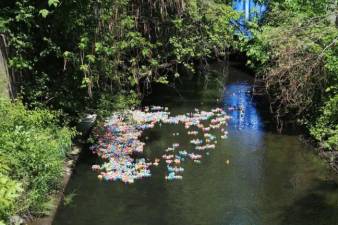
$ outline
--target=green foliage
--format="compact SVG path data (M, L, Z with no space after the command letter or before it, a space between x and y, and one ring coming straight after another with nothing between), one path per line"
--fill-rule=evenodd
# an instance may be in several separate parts
M63 204L66 206L71 205L71 202L72 204L74 198L75 198L77 194L74 192L71 193L66 195L65 195L63 199Z
M22 191L21 183L17 181L11 179L8 175L9 169L6 164L4 160L4 158L0 158L0 164L1 162L0 169L0 220L5 219L10 215L15 212L16 204L17 199L19 198L23 190Z
M234 28L230 24L231 19L238 19L239 14L233 11L231 7L225 4L221 3L198 1L189 1L186 17L176 17L172 21L175 31L169 39L169 43L171 44L173 56L172 57L190 69L189 63L196 59L215 56L223 56L227 53L233 42L232 37L233 39Z
M136 93L132 91L128 94L123 93L115 95L101 95L101 98L99 99L97 112L99 117L104 119L105 118L110 115L111 115L112 111L117 110L121 110L126 108L130 108L136 105L139 105L140 101Z
M48 194L57 188L62 171L63 162L71 141L72 132L57 125L57 115L49 112L46 108L62 112L62 116L75 119L79 114L87 112L96 112L101 116L109 115L111 111L137 105L151 89L151 83L156 82L166 84L178 78L177 68L182 65L193 71L196 63L200 63L210 57L223 57L232 44L234 31L230 21L239 17L224 1L184 0L150 1L120 0L69 0L65 1L55 0L36 1L32 0L2 0L0 4L0 32L8 44L9 68L14 72L17 93L27 107L34 110L28 110L20 103L9 103L4 100L0 100L0 116L7 119L0 121L0 157L5 158L6 173L1 173L1 186L0 193L6 193L5 203L0 204L1 220L6 221L9 215L30 211L34 213L44 212L44 203L48 201Z
M60 3L60 1L58 0L48 0L48 6L52 6L57 7Z
M56 115L46 110L28 110L19 102L12 103L4 99L0 99L0 116L7 119L0 120L0 157L1 161L0 176L0 195L2 196L0 202L0 219L6 220L9 215L30 211L32 213L39 213L44 211L43 205L48 199L50 193L58 188L63 171L64 160L69 149L73 132L68 129L59 127L56 122L57 120Z
M313 136L319 141L321 142L323 148L330 150L338 149L338 94L336 94L336 95L328 100L322 108L321 110L321 114L314 124L311 128L310 131Z
M225 55L231 45L234 30L230 23L231 19L235 19L239 16L224 1L182 0L178 1L174 0L152 2L128 0L115 1L111 0L84 0L79 4L77 0L64 1L54 0L48 0L40 4L33 0L24 0L14 1L5 0L0 5L2 9L0 13L0 29L7 37L10 50L10 67L21 77L17 81L17 89L22 97L25 104L32 108L37 107L49 107L53 109L62 109L67 116L76 116L86 111L94 111L102 108L102 99L109 99L104 96L115 96L124 95L127 100L129 92L135 92L140 101L148 93L153 82L167 83L177 78L176 71L179 64L193 70L197 62L201 63L206 58Z
M39 12L40 15L44 18L46 18L48 16L49 12L47 9L41 9Z
M240 40L239 49L245 52L249 59L247 64L258 71L257 80L263 81L265 93L269 96L272 111L275 115L279 128L283 128L283 122L290 120L296 120L310 129L312 135L326 147L330 149L338 148L334 143L337 139L336 118L337 106L336 102L338 86L338 30L336 25L329 19L336 14L335 2L330 0L312 1L281 1L270 1L270 10L262 26L255 23L250 23L253 33L253 39L249 40L242 37Z

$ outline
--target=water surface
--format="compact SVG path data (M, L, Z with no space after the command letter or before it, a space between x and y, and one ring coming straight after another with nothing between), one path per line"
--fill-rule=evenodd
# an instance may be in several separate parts
M218 139L217 148L204 157L198 166L190 161L184 162L183 180L170 182L163 179L166 172L164 166L153 169L153 176L128 185L117 182L100 182L90 168L98 160L87 151L81 156L65 194L75 194L70 204L63 204L59 208L53 225L214 225L338 225L338 188L335 175L331 174L325 163L312 153L310 147L301 143L296 135L280 135L267 128L269 121L252 101L250 94L252 77L232 67L228 69L220 66L213 66L205 79L199 79L188 75L171 88L156 88L145 103L168 106L173 114L191 112L196 108L208 110L216 106L224 107L232 117L228 125L229 137L225 140ZM192 149L183 126L164 125L145 132L144 137L148 139L144 154L149 158L159 157L166 148L177 142L186 150ZM173 136L172 132L179 132L180 136Z

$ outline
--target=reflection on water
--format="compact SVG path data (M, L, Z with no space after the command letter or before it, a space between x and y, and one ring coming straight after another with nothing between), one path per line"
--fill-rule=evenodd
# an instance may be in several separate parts
M255 106L252 101L252 99L250 95L251 85L245 82L237 83L238 82L227 85L224 96L224 103L227 108L229 113L232 118L230 121L230 126L233 128L242 129L246 129L248 128L252 130L257 130L261 129L261 120L258 114Z
M154 170L151 178L138 181L131 185L126 185L116 182L100 183L90 168L97 159L88 153L84 153L67 188L67 192L76 194L71 204L59 208L54 225L204 225L338 225L338 187L331 174L329 174L325 164L312 154L305 145L299 142L296 136L288 135L280 135L266 131L263 125L264 120L260 115L250 97L251 77L230 67L229 75L216 72L217 77L210 76L207 85L203 80L193 79L179 83L176 90L161 90L149 98L151 103L169 106L174 113L190 112L197 108L208 110L215 106L224 106L232 117L229 127L229 139L220 140L216 149L203 159L200 166L187 161L183 165L185 169L182 181L168 182L162 177L167 169L163 166ZM144 134L149 137L144 154L149 158L159 157L164 149L176 141L185 149L190 149L189 139L183 126L162 125L148 131ZM171 136L172 132L178 132L182 135L176 137ZM231 161L228 166L226 160Z

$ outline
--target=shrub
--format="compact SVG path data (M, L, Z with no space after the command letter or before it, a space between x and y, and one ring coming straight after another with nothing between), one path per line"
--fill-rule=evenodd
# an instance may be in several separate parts
M315 124L311 127L310 131L313 136L319 141L320 141L322 145L325 149L332 150L338 149L338 94L337 94L328 101L327 101L325 105L322 109L322 113L321 115L317 120Z
M284 124L296 121L305 127L310 129L310 133L325 147L331 149L335 148L337 140L337 99L336 95L338 88L338 50L337 46L338 40L338 31L336 25L331 18L336 12L334 1L330 0L312 1L282 1L275 2L270 0L268 12L261 27L255 23L251 24L253 39L241 39L240 49L246 52L249 59L248 64L257 70L255 91L267 96L270 103L270 109L276 119L278 131L282 131Z
M0 220L7 220L10 215L28 212L36 214L44 211L43 205L48 199L49 194L58 188L63 172L63 167L66 154L70 148L73 131L57 125L57 114L46 110L27 110L19 101L12 103L7 100L0 99L0 134L0 157L2 160L0 171L0 195L2 195L0 202Z

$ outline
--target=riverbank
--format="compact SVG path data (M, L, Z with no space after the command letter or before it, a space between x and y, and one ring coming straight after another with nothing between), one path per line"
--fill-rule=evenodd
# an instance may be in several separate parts
M298 122L294 117L291 121L286 119L283 121L284 125L283 129L280 130L280 132L285 133L296 133L299 135L299 139L305 144L309 145L314 152L321 158L326 161L327 161L331 169L337 173L338 173L338 151L333 149L330 150L325 142L326 141L320 141L310 134L310 129L306 126ZM262 80L258 79L253 83L252 93L254 101L259 105L258 110L266 117L271 117L271 122L269 125L270 129L278 130L278 124L276 120L276 115L271 108L274 106L267 107L265 106L270 105L271 101L275 101L267 93L266 84ZM236 63L232 63L231 65L250 74L255 74L255 69L252 67L248 67L247 61L251 59L243 53L239 53L231 56L230 59L235 60ZM252 75L253 79L254 78L260 75ZM260 110L262 109L266 109L269 108L271 110ZM259 71L256 67L256 74L258 70ZM334 118L331 119L334 120Z
M181 77L181 82L177 84L176 90L166 89L155 90L144 104L151 105L159 105L163 101L174 115L184 114L197 108L208 111L216 107L223 107L226 111L229 107L242 106L242 110L227 111L231 118L227 124L228 138L219 140L215 148L197 164L189 160L183 162L184 172L182 180L169 181L163 176L168 173L168 169L164 164L152 168L151 177L140 180L135 180L133 184L128 184L98 180L97 175L92 169L92 165L100 165L101 161L88 149L74 169L74 175L69 182L65 195L75 194L70 204L61 204L52 225L90 225L94 224L109 225L143 224L154 225L161 223L166 225L193 224L209 225L214 224L260 224L317 225L327 224L336 225L338 209L336 205L336 182L326 163L311 151L309 147L299 141L298 135L276 133L274 129L266 129L265 125L269 125L251 98L252 77L230 67L228 71L218 67L212 67L207 79L187 78ZM140 157L151 159L160 158L173 143L178 143L180 149L191 150L194 145L190 143L184 125L180 126L168 124L164 124L144 131L141 140L145 142L144 150Z
M233 140L238 138L237 135L244 135L240 141L249 149L262 153L263 150L259 150L266 141L270 142L268 137L261 140L262 136L270 136L277 143L281 142L279 146L281 149L272 163L279 165L284 169L279 159L291 160L292 157L296 157L295 166L295 170L314 168L319 172L325 174L329 171L323 171L323 164L318 170L317 166L322 163L317 161L317 157L312 157L309 150L314 151L311 146L304 146L298 142L298 134L294 136L290 134L286 135L274 135L275 127L268 115L268 111L262 109L261 106L255 107L255 102L251 102L251 93L252 77L236 69L230 67L229 69L217 68L211 67L211 73L206 80L208 80L208 86L204 87L205 83L190 77L194 81L189 81L189 86L183 79L184 85L179 83L176 90L167 91L159 93L156 92L147 100L147 104L157 104L165 99L168 106L176 114L187 112L197 107L200 107L205 110L225 104L226 108L235 108L242 105L242 111L237 110L229 112L233 119L229 121L230 133L229 132L230 143L237 144ZM61 201L51 216L40 221L35 221L34 225L41 225L46 223L63 224L67 224L67 220L71 220L73 224L86 224L86 221L76 222L78 218L70 218L75 214L80 212L73 206L83 208L78 205L86 204L98 209L105 210L95 201L102 202L102 205L109 205L105 199L127 199L122 190L134 189L127 185L123 186L110 184L106 182L100 182L95 174L92 170L92 165L97 165L103 162L89 153L89 149L85 148L85 155L72 170L73 175L70 181L66 182L67 188L64 195L74 195L71 203L64 204L62 201L63 195L59 198ZM154 127L153 130L146 130L140 139L146 144L143 153L137 157L144 157L150 159L161 158L164 152L158 150L166 149L173 143L179 143L176 139L183 140L184 129L177 130L172 126L163 125L163 127ZM246 158L248 153L241 146L239 151L246 152L243 156L236 155L233 151L230 155L220 156L218 152L223 147L216 147L215 151L205 158L200 165L193 169L189 163L184 169L184 176L183 180L178 182L188 183L192 181L191 173L200 176L200 172L196 174L192 170L199 171L211 163L210 158L216 159L211 154L215 154L223 160L218 160L218 164L225 165L228 159L230 167L235 166L239 171L243 169L237 165L240 156ZM144 178L144 180L135 180L135 183L131 184L137 188L146 184L161 183L164 175L168 173L168 168L161 166L157 167L152 168L152 178ZM225 88L220 84L216 85L214 78L223 78L222 82L233 84L233 86L228 84ZM314 176L317 179L323 179L311 170L310 177ZM268 152L270 147L276 150L273 144L269 144L269 146L263 148ZM119 192L122 196L116 196L110 193L113 190ZM261 168L256 160L254 170ZM88 197L93 193L97 194L97 199ZM252 159L249 159L246 165L240 164L245 167L252 163ZM280 169L271 165L270 165L272 171ZM228 175L228 182L233 182L232 177ZM145 191L149 188L153 190L151 185L143 188ZM261 129L269 130L270 134L263 132ZM66 217L60 221L60 213ZM83 186L88 187L90 190L82 190ZM179 136L173 136L172 133L179 133ZM287 157L283 154L290 155L294 154L297 156L289 156ZM223 167L219 169L227 174ZM298 172L286 170L290 173L298 173ZM225 91L225 95L222 98L221 93ZM223 146L225 142L221 141L220 145ZM91 216L86 216L87 219L91 220ZM181 186L183 184L176 183L175 185ZM290 149L280 147L284 145ZM214 179L223 179L220 176ZM221 71L226 72L220 76ZM300 172L304 177L306 173ZM141 197L134 196L137 200ZM191 148L187 144L186 149ZM305 178L310 182L311 178ZM217 182L213 179L209 182ZM129 197L130 193L124 193ZM226 145L225 149L231 147ZM302 154L306 155L304 160ZM180 146L185 146L181 142ZM236 147L232 150L236 152ZM151 162L156 164L156 160ZM291 180L300 178L290 178ZM109 209L114 212L114 208ZM69 209L72 213L68 214ZM149 117L152 122L153 118ZM246 78L242 81L242 77ZM296 150L294 146L298 146ZM198 183L194 184L198 187ZM100 192L104 190L104 194Z
M83 149L88 149L88 139L90 135L92 129L96 122L96 118L97 118L96 114L88 114L79 121L76 127L77 132L77 136L74 138L72 146L70 151L68 152L66 160L64 161L63 172L63 176L62 183L59 189L55 192L51 198L51 203L49 207L49 211L44 215L40 217L31 217L26 220L27 225L50 225L52 224L57 211L60 206L67 196L64 194L68 185L69 181L73 175L74 169L78 161Z
M51 225L53 222L56 213L58 208L62 203L64 199L65 195L65 191L70 179L73 174L74 168L85 145L86 144L77 143L72 146L72 150L69 153L67 159L64 164L63 171L64 171L64 175L62 181L61 187L56 193L52 195L51 200L52 204L50 205L49 212L44 215L46 216L29 218L26 222L25 224L30 225Z
M324 148L319 146L318 142L310 136L308 135L299 135L300 138L299 139L305 144L311 147L312 150L323 160L327 162L331 170L338 174L338 151L328 151L328 150Z
M338 96L337 92L338 84L337 80L338 68L337 57L338 51L337 44L338 30L334 18L337 13L334 1L317 1L312 4L305 4L299 1L291 2L286 1L279 3L271 1L269 5L269 10L262 22L251 27L252 37L243 42L242 51L248 56L247 65L256 70L256 93L268 96L271 111L277 123L278 130L282 131L289 124L301 125L307 134L316 141L319 148L329 152L324 153L330 158L335 157L338 146Z
M63 172L63 165L69 151L74 133L71 129L58 125L58 114L52 111L40 109L29 110L19 101L12 101L0 98L0 117L5 119L0 121L0 143L1 147L0 156L0 223L19 222L24 220L18 216L29 217L32 215L42 215L48 207L51 193L58 189Z
M331 168L337 173L338 173L338 152L334 152L330 151L330 152L323 150L319 150L319 155L326 160L327 160Z

